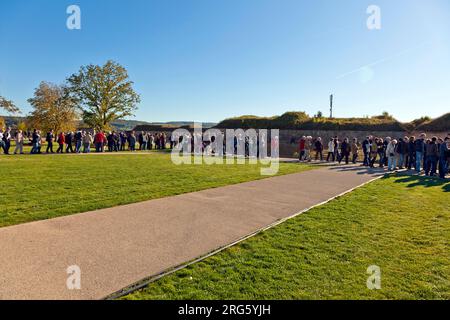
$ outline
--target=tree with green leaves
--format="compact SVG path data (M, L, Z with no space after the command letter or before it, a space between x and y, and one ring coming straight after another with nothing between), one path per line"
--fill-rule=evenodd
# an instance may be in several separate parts
M46 131L54 130L56 132L66 131L75 129L78 118L77 100L70 95L70 92L66 86L62 86L46 82L41 82L38 88L35 89L34 97L27 100L34 109L28 119L31 126Z
M4 109L5 110L9 113L20 113L20 111L18 107L11 101L1 96L0 97L0 109Z
M85 123L98 130L110 129L111 122L134 115L134 111L138 108L136 106L140 101L140 97L133 89L133 82L129 80L128 74L126 69L114 61L108 61L105 65L101 66L95 65L82 66L77 74L74 74L67 79L72 96L77 99L80 108L82 112L82 117Z

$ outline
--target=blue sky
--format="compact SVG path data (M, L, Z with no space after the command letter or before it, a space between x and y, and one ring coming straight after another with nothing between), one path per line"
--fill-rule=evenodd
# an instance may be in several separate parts
M26 113L30 110L27 100L41 80L60 83L86 63L102 64L110 58L126 66L142 101L135 118L148 121L173 121L177 120L216 121L229 117L247 114L270 116L296 110L313 114L320 110L327 115L329 93L335 93L335 117L374 115L386 110L402 121L408 121L423 115L435 117L450 111L450 2L446 0L314 0L114 0L15 0L0 2L0 94L15 101ZM66 8L72 4L80 5L82 30L66 29ZM366 9L373 3L381 8L382 30L368 30Z

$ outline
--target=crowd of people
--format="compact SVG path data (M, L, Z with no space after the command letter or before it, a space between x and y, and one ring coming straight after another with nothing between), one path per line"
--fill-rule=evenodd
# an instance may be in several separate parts
M10 154L11 145L11 141L15 140L15 145L14 154L23 154L25 141L28 140L31 146L30 154L39 154L43 153L42 147L45 141L46 148L45 153L90 153L92 145L95 149L95 152L110 152L129 151L133 152L137 150L162 150L168 147L173 148L174 141L167 139L166 133L153 133L141 132L137 134L134 131L130 132L118 132L112 131L106 133L102 131L92 133L89 131L79 130L75 132L61 132L56 135L52 129L43 136L40 130L35 129L31 132L24 132L18 129L14 134L14 138L10 127L4 131L0 129L0 148L6 155Z
M363 166L372 167L376 165L382 168L385 167L390 171L401 169L415 170L418 174L423 171L427 176L438 176L443 180L449 171L450 153L450 133L444 138L434 137L430 138L424 133L417 138L413 136L409 137L402 137L397 140L390 137L382 138L367 136L365 140L361 143L355 138L351 140L348 137L341 140L337 137L332 138L325 144L320 137L314 139L310 136L304 136L300 139L299 146L299 160L309 162L313 159L322 161L335 162L356 163L362 155ZM326 161L324 155L324 151L327 151Z
M349 138L340 139L336 136L325 142L319 137L303 136L299 143L299 161L304 162L317 161L355 163L361 158L364 166L371 167L385 167L390 171L401 169L414 170L419 173L423 171L428 176L438 176L444 179L449 170L450 152L450 133L444 138L434 137L428 138L424 132L417 138L413 136L396 139L389 137L383 138L368 136L361 143L355 138L350 140ZM75 132L61 132L56 135L52 129L43 136L41 132L36 129L30 132L15 131L13 136L11 128L4 130L0 129L0 149L6 154L10 154L11 141L15 141L14 154L24 154L24 140L28 140L31 146L30 154L41 154L44 141L46 148L45 153L90 153L92 145L96 152L111 152L145 150L163 150L167 148L171 149L177 144L183 142L181 137L179 142L167 137L166 133L130 132L94 132L79 130ZM251 148L251 140L245 140L245 155ZM184 139L195 145L195 141L202 138L195 136L191 139ZM235 137L235 150L238 141ZM254 141L254 145L259 145L258 141ZM224 143L224 153L226 152Z
M135 131L127 132L117 132L113 131L106 133L102 131L92 133L88 131L79 130L75 132L61 132L56 135L52 129L43 136L41 131L36 129L31 132L23 132L19 129L13 134L9 127L6 131L0 130L0 150L3 149L5 154L10 154L11 148L11 141L15 141L15 148L12 154L23 154L25 141L31 146L30 154L55 153L90 153L92 146L97 153L108 152L135 151L172 149L178 145L185 147L187 143L191 145L190 151L196 154L208 153L210 155L227 154L226 143L225 138L223 141L223 154L214 148L207 148L215 142L216 137L207 135L203 136L203 133L197 133L179 136L169 134L169 137L165 132L153 133L141 131L138 135ZM234 139L234 151L236 155L238 151L238 145L242 145L244 150L242 154L248 157L254 154L258 156L260 146L265 147L265 135L262 135L263 139L260 145L259 136L252 139L239 133ZM45 148L45 153L43 150L43 145Z

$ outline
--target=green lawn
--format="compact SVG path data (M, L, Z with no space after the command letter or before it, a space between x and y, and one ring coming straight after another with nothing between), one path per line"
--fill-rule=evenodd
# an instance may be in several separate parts
M377 181L287 222L205 260L164 278L129 296L124 299L450 299L450 183L417 177L392 177ZM380 266L382 273L381 290L368 290L366 283L368 277L367 268L372 265Z
M0 227L51 218L158 198L264 178L260 173L260 165L185 165L177 166L172 164L169 153L151 152L142 154L106 155L38 155L8 156L0 155L0 174L1 180L0 203ZM280 164L279 174L287 174L309 169L309 166L297 164Z

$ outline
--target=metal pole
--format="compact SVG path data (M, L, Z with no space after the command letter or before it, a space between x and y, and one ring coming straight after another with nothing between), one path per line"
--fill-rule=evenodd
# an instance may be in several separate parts
M333 118L333 94L331 94L330 97L330 118Z

